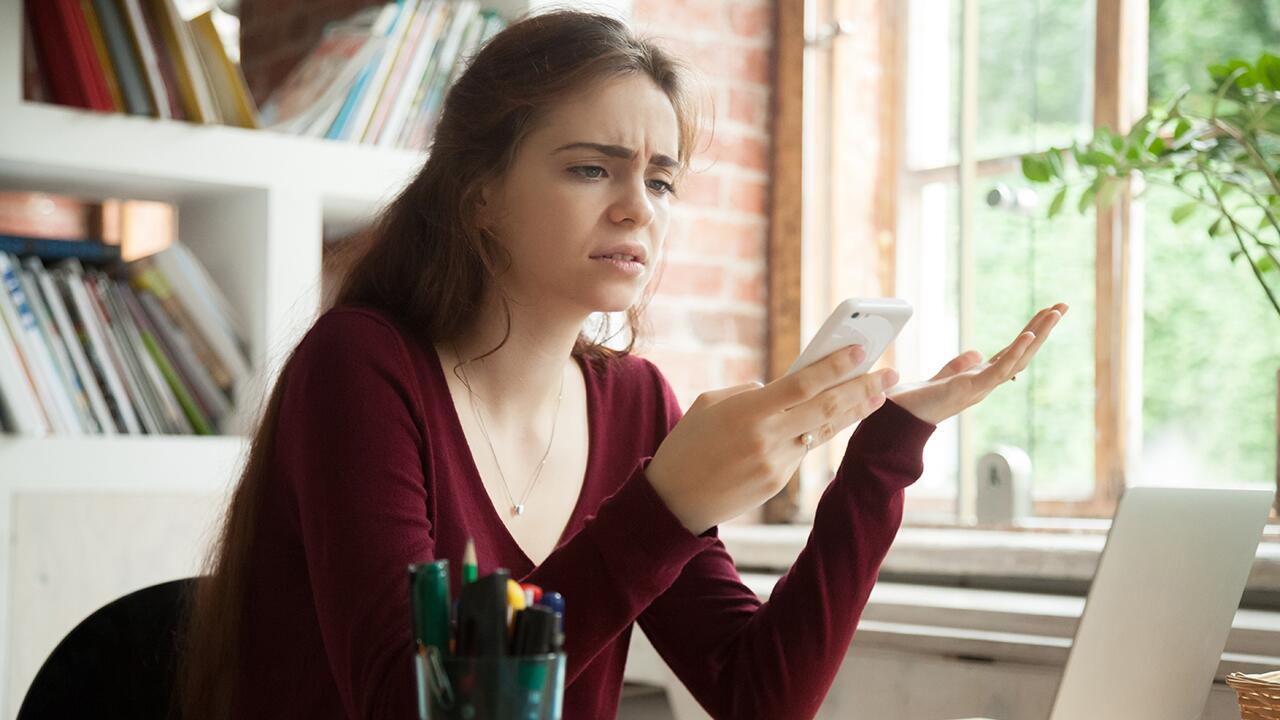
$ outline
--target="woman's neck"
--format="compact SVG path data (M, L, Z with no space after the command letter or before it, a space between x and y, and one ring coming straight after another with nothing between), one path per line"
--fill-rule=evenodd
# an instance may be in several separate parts
M459 373L470 384L487 422L497 427L517 427L532 417L544 417L553 409L569 365L573 363L572 350L586 317L554 316L535 306L511 306L511 331L502 347L480 359L502 341L506 331L506 322L500 305L489 304L472 325L450 341L435 344L445 372L452 373L459 362L465 362Z

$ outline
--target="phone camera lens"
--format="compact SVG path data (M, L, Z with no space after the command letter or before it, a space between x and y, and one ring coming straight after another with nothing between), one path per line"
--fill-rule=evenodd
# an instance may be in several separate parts
M860 316L860 312L855 312L850 316L855 319L859 317Z

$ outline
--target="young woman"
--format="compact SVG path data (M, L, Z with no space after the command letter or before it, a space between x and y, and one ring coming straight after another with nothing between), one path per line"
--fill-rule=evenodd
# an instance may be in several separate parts
M704 706L717 718L799 718L814 715L838 669L902 514L903 491L922 471L922 448L938 422L968 407L1027 365L1066 307L1041 311L1012 344L985 363L972 351L955 358L930 381L902 387L890 368L850 379L861 352L837 353L791 377L703 393L684 414L658 367L632 353L640 312L656 285L673 199L688 167L698 123L685 69L666 53L608 17L564 11L524 18L483 47L448 96L426 166L378 218L370 247L348 274L335 302L295 348L272 392L209 568L193 604L182 696L186 717L411 718L416 711L406 567L411 563L448 557L456 590L466 538L476 538L481 575L497 568L566 596L566 719L615 716L630 635L636 622ZM741 582L715 526L761 503L785 485L807 451L860 419L837 475L821 500L808 546L763 605ZM583 334L584 321L595 311L627 311L632 344L618 352Z

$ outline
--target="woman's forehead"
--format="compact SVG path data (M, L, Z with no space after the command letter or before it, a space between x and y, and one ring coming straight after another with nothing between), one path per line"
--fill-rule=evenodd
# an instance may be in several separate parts
M550 107L539 134L540 145L548 152L555 152L567 145L578 145L579 150L587 149L582 144L617 147L648 153L650 157L678 158L679 129L675 110L669 98L658 86L646 77L626 76L597 84L592 90L580 93Z

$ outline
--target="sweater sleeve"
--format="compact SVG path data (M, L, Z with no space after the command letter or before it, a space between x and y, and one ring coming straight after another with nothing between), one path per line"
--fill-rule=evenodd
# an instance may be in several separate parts
M274 465L284 475L285 489L296 505L298 529L327 660L348 718L416 718L407 565L433 560L432 528L427 517L423 462L424 415L403 342L390 324L367 312L344 310L324 314L300 344L280 380L285 383L276 436Z
M741 580L731 557L718 539L686 564L678 579L647 608L638 621L655 648L700 703L716 718L814 717L844 657L883 560L901 523L905 487L917 480L923 470L922 448L935 428L890 400L860 423L850 439L837 474L821 497L806 546L763 604ZM672 427L682 411L659 372Z
M416 717L407 565L434 560L433 532L426 513L424 399L411 370L405 345L392 325L367 312L344 310L323 316L304 339L280 382L286 382L277 432L275 465L284 473L286 489L296 503L298 528L327 659L348 716L363 719ZM668 509L643 474L650 457L636 460L628 477L572 538L551 553L525 580L556 589L566 597L567 684L678 578L684 565L717 542L710 532L699 538L688 531Z

